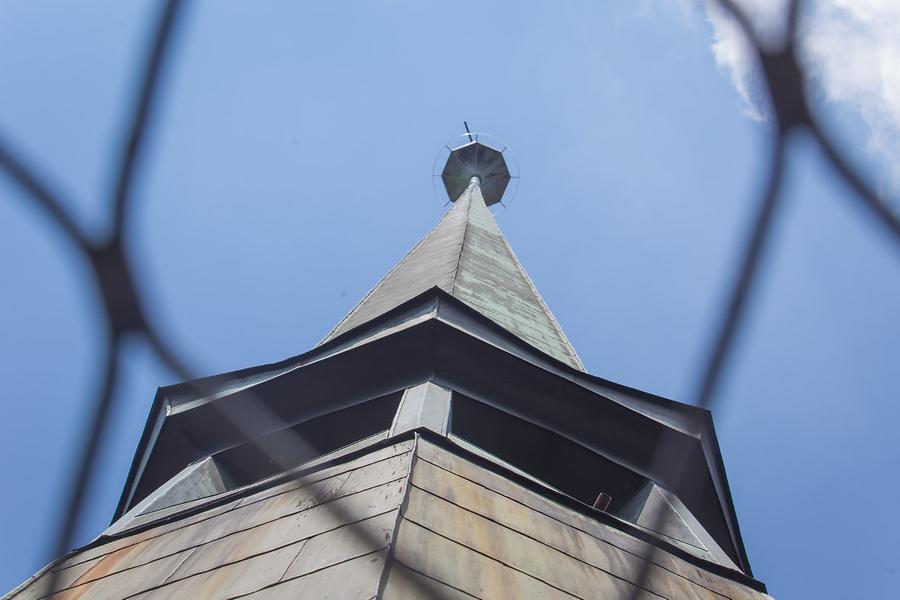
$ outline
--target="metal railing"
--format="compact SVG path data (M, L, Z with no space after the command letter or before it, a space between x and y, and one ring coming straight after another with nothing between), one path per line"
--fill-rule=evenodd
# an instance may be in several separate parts
M80 229L55 190L22 161L0 134L0 165L44 211L91 268L93 282L103 299L105 332L102 384L91 407L85 439L78 446L71 483L61 505L60 518L50 551L55 558L64 554L72 545L74 532L82 514L86 492L96 471L97 452L111 413L114 387L120 371L119 352L124 334L135 333L144 336L163 363L185 382L195 379L177 351L160 336L158 328L147 316L145 301L135 281L133 267L123 250L128 219L134 205L133 180L144 151L146 133L152 122L160 91L160 79L171 56L172 39L184 7L182 0L166 0L157 24L120 155L115 186L110 192L113 220L112 232L94 240ZM730 0L716 0L738 23L754 49L771 101L775 125L769 159L768 174L757 202L755 219L749 228L743 253L723 303L723 311L711 337L712 341L694 398L695 405L711 410L718 400L718 388L743 322L748 298L759 277L759 268L782 199L781 187L789 137L800 130L811 133L831 165L855 192L854 197L869 210L900 245L900 219L852 166L813 115L806 96L807 76L797 57L797 22L802 2L794 0L790 3L786 41L779 49L766 48L758 38L747 16ZM223 415L241 430L247 427L248 419L277 426L281 419L256 400L250 412L245 404L239 414L224 409ZM631 597L639 597L646 587L655 547L650 547ZM670 448L658 447L653 461L671 463ZM292 440L299 452L311 450L306 441L296 434ZM378 545L361 527L354 529L368 544ZM653 530L661 530L663 514L652 515ZM684 474L685 462L675 465L676 477ZM55 582L52 574L46 588L53 591ZM206 394L201 384L197 384L197 394ZM331 502L332 510L342 512L340 506ZM427 596L434 590L418 587ZM409 579L413 585L421 586L419 579ZM278 465L288 471L294 464ZM349 522L352 515L340 515Z

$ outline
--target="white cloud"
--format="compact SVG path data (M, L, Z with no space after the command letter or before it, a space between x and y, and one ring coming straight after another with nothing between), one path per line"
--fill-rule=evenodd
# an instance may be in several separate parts
M896 0L821 0L805 4L810 8L801 18L799 49L803 63L812 77L813 84L828 102L861 118L868 128L866 139L867 149L887 165L892 188L900 190L900 98L900 2ZM736 22L711 0L705 0L706 16L713 29L712 51L718 66L728 74L742 102L746 115L755 121L768 121L770 113L760 73L749 44ZM738 0L737 4L748 14L757 34L767 45L778 46L784 35L786 0Z
M667 0L660 2L660 0L639 0L636 6L638 15L645 16L655 15L659 9L663 9L668 13L672 8L676 9L677 14L687 22L693 14L695 0Z
M712 49L717 65L728 74L742 101L745 114L754 121L765 122L770 121L770 110L765 90L752 48L749 41L736 21L714 0L705 0L706 17L713 29L713 38ZM737 3L750 19L757 37L769 46L774 47L782 43L785 32L785 18L788 0L742 0Z
M900 3L895 0L831 0L817 6L804 33L803 49L807 64L826 99L856 113L868 127L867 138L868 150L872 153L886 158L889 163L891 187L900 191L900 87Z

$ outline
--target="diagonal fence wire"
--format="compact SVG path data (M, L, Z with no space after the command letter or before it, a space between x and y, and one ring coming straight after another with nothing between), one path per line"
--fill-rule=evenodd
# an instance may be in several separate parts
M217 391L194 378L186 363L162 337L147 317L123 244L129 211L133 201L131 185L141 157L145 132L151 123L155 100L179 14L183 11L181 0L167 0L162 11L127 136L113 196L113 230L105 239L94 241L81 232L59 198L11 149L0 137L0 165L48 214L91 265L95 283L104 302L106 327L105 356L101 387L91 408L84 442L79 445L74 469L50 550L52 557L62 557L72 545L74 533L82 513L86 493L97 470L97 454L105 432L115 397L115 385L119 375L119 353L123 336L131 332L143 335L159 358L176 376L189 383L199 398ZM271 458L282 472L291 472L296 465L287 463L277 454L269 451L264 442L250 435L259 429L275 431L288 426L257 397L245 391L242 406L225 408L216 403L212 403L233 426L248 435L249 444ZM384 540L362 527L351 526L350 530L367 548L384 548ZM294 431L288 442L296 455L314 456L318 451L298 433ZM332 514L340 521L353 524L355 517L338 504L327 504ZM46 595L55 594L59 571L51 569L41 591ZM433 590L404 572L398 572L399 576L427 595L433 595ZM317 501L328 500L313 483L310 488Z
M0 149L0 164L48 210L53 219L65 230L77 249L87 258L104 302L107 331L104 368L101 388L90 411L85 442L80 446L61 517L52 547L53 556L61 556L71 545L76 525L81 514L86 492L96 470L97 452L108 422L114 397L115 385L119 372L118 356L123 335L130 332L149 332L150 328L122 243L124 221L117 216L111 234L105 239L95 242L79 231L55 195L39 183L38 179L8 151ZM150 67L145 72L131 133L123 153L125 158L120 169L115 203L117 215L123 212L119 207L127 205L130 198L129 182L132 178L141 146L142 135L148 123L150 110L158 86L161 67L170 44L176 16L181 4L179 0L171 0L165 5L164 16L157 28Z
M83 233L64 207L59 194L29 168L0 135L0 166L40 205L89 264L104 303L106 320L106 343L101 385L89 415L84 443L80 444L74 470L51 549L52 556L62 556L72 544L73 534L82 514L85 494L96 470L97 451L106 429L120 367L119 354L122 336L128 332L142 334L165 365L184 381L191 381L198 396L213 392L194 379L186 365L148 319L123 246L125 230L133 203L132 183L141 158L145 133L152 124L154 109L183 3L179 0L166 0L161 12L120 157L115 185L112 191L113 229L107 238L95 242ZM812 115L805 93L808 80L796 57L797 23L802 2L792 0L788 14L788 36L783 47L774 51L764 48L747 16L730 0L716 0L738 23L755 50L774 109L777 126L770 155L769 172L758 203L756 219L749 230L745 248L712 343L695 398L695 404L710 410L719 397L717 391L745 315L745 308L755 285L775 216L782 200L780 192L788 141L796 130L811 132L830 164L895 242L900 243L900 219L859 174ZM237 427L246 431L249 422L275 428L285 424L258 399L250 395L238 414L226 411L222 414ZM631 598L638 598L647 588L657 549L653 545L645 556ZM666 460L675 481L685 476L686 462L668 456L674 449L662 444L655 452L654 463ZM360 527L350 528L372 548L381 543ZM313 448L296 432L291 442L301 454ZM415 578L408 579L423 594L433 597L436 591ZM651 516L652 530L660 531L665 516L659 512ZM329 504L339 518L353 521L338 504ZM47 592L55 592L55 574L51 571ZM262 442L250 441L271 456ZM296 465L277 464L285 472Z
M694 398L696 406L710 410L719 399L718 389L734 348L735 340L745 319L747 303L759 278L759 273L778 208L783 201L781 192L788 144L795 132L805 130L811 133L831 165L843 178L855 193L855 198L871 211L882 227L892 234L894 242L900 243L900 220L845 159L817 121L810 109L805 91L809 83L796 55L801 0L791 0L787 12L786 39L782 47L775 50L766 49L757 35L747 15L731 0L717 0L718 4L737 22L753 49L765 80L776 124L767 179L758 199L757 216L750 230L740 263L727 297L723 313L714 333L710 352L705 362ZM671 469L674 480L682 480L687 476L688 456L664 441L654 450L651 473L663 463ZM660 550L649 545L629 600L637 600L651 580L655 554ZM649 517L652 531L662 532L666 517L660 506Z

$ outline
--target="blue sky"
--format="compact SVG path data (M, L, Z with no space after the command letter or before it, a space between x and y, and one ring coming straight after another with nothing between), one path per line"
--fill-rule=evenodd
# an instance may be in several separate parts
M393 2L196 2L185 14L147 154L137 181L138 206L128 227L128 247L155 322L204 374L279 360L311 348L443 213L432 187L432 160L442 144L461 132L463 119L512 145L522 174L519 194L497 221L592 373L675 399L689 400L762 182L771 127L750 117L734 66L723 62L721 31L701 8L684 2ZM714 417L754 573L780 598L888 598L897 587L895 502L900 461L898 382L900 279L897 248L828 168L812 144L801 137L791 147L784 208ZM0 423L0 588L9 589L42 566L84 412L98 383L100 313L85 264L5 175L0 175L0 369L4 418ZM62 190L83 228L98 233L108 226L106 196L156 2L40 3L16 0L0 6L0 130ZM173 381L139 339L128 341L114 420L80 541L101 531L111 515L156 388ZM818 114L840 135L845 147L881 189L892 190L892 162L872 136L882 129L863 104L843 100L825 75L813 93Z

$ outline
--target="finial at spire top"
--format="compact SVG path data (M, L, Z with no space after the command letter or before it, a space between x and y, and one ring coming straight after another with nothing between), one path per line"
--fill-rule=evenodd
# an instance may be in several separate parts
M470 133L468 125L464 122L469 142L452 149L442 172L441 177L450 198L455 202L475 180L479 183L486 206L490 206L500 202L511 178L503 153L506 149L498 150L478 140L478 135Z

